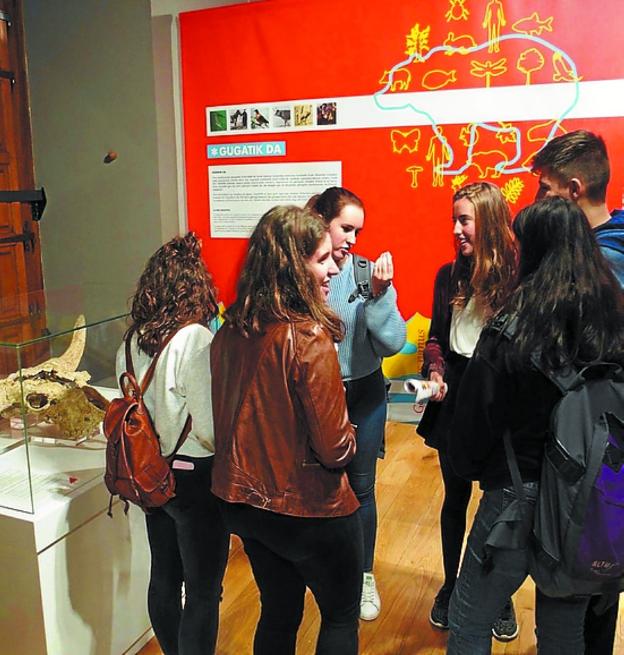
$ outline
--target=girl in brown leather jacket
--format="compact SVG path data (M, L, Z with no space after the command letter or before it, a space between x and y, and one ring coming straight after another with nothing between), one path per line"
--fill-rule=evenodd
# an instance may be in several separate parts
M344 468L355 453L354 427L349 422L335 345L342 335L342 325L326 303L330 278L338 272L331 255L331 241L324 222L310 211L294 207L275 207L262 217L252 236L234 304L224 313L225 325L218 331L211 348L212 376L220 382L212 387L216 450L212 490L221 500L228 527L242 538L260 592L262 609L254 640L254 655L294 655L297 631L302 618L306 586L310 588L321 611L321 625L316 654L356 655L358 648L358 622L362 575L362 535L357 510L359 503L350 487Z

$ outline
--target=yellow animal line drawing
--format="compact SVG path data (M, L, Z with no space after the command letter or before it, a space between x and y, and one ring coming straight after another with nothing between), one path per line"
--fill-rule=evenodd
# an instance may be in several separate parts
M431 26L421 29L419 24L417 22L406 36L406 48L405 53L410 57L414 56L422 57L423 53L430 50L428 43L431 27Z
M464 184L468 179L468 175L463 174L457 175L452 178L451 184L453 192L455 192L464 185Z
M492 53L501 51L499 42L501 28L506 25L503 6L501 0L490 0L487 5L482 27L488 29L488 52Z
M507 59L504 57L495 62L487 61L480 61L472 60L470 74L476 77L485 78L486 83L486 87L490 87L490 82L492 77L496 77L502 75L507 72Z
M530 170L533 158L551 136L551 132L553 125L556 121L553 119L548 121L534 125L526 131L526 138L531 143L539 143L539 146L531 151L525 158L521 164L527 171ZM567 130L559 123L555 132L551 138L567 133Z
M518 200L525 186L525 185L521 178L515 177L505 183L501 189L501 193L509 203L515 204Z
M449 161L451 156L451 151L446 141L442 136L442 127L436 126L437 133L432 136L429 143L426 160L432 162L432 186L436 187L440 187L444 186L444 167L447 161Z
M445 87L457 81L457 75L455 69L448 71L441 69L434 69L424 74L421 81L421 86L429 90L437 90Z
M421 135L421 132L419 128L415 128L407 132L396 129L392 129L391 132L392 152L396 154L401 154L404 150L411 154L417 152Z
M499 121L498 124L500 126L500 130L496 132L496 138L501 144L512 143L516 144L517 140L517 132L513 129L514 127L512 123L510 123Z
M543 69L545 63L545 59L543 55L540 51L533 47L525 50L520 54L516 64L516 68L525 75L525 85L529 85L531 82L531 74L535 72Z
M530 17L525 17L515 22L511 27L513 31L534 36L539 36L544 32L553 32L552 22L553 24L553 15L541 21L537 12L533 12Z
M583 77L575 74L568 63L563 57L562 53L559 51L555 51L552 56L552 63L554 71L553 76L553 81L558 82L558 81L571 82L577 82L583 79Z
M470 12L465 6L466 0L449 0L450 5L448 10L445 15L446 22L463 20L467 20Z
M471 133L476 123L470 123L460 128L459 139L465 147L469 147L472 137ZM478 142L479 137L478 132L475 131L474 144Z
M556 122L554 118L545 122L534 125L527 130L526 133L527 140L532 143L537 142L545 143L549 136L553 125ZM567 130L559 123L556 133L551 136L553 137L568 133Z
M401 67L393 71L386 70L379 82L379 84L386 85L391 79L390 91L405 91L409 88L411 81L411 72L406 68Z
M481 132L478 124L470 123L461 128L458 138L463 145L468 148L472 146L474 148L480 139ZM494 131L495 137L501 144L512 143L516 144L517 138L517 134L512 123L498 121L499 130L489 130ZM490 123L493 127L496 123Z
M490 177L494 179L499 178L502 174L502 169L508 162L508 155L499 150L494 149L485 151L473 152L470 158L470 165L475 167L479 174L479 179L483 179Z
M443 44L446 48L445 53L446 56L451 56L456 53L467 54L470 49L478 45L472 36L468 34L463 34L455 36L454 32L450 31L448 34Z
M423 167L417 165L413 165L404 169L411 175L410 186L412 188L418 188L418 174L424 170Z

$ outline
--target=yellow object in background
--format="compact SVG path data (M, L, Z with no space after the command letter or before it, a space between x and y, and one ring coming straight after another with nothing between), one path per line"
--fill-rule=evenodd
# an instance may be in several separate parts
M384 359L382 366L383 374L390 379L406 377L420 374L423 363L423 355L425 343L428 337L429 330L431 319L416 312L407 322L407 336L406 343L400 352L393 356Z

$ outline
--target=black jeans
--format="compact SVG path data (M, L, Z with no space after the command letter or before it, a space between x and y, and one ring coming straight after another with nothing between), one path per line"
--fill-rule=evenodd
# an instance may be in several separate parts
M151 623L164 655L210 655L214 652L217 638L219 605L229 546L229 536L218 508L216 497L210 492L213 457L193 458L177 455L175 459L193 463L194 470L173 469L176 480L176 496L162 507L146 515L146 522L151 554L151 574L148 595L148 609ZM184 582L185 601L182 605L182 586Z
M254 655L295 655L297 631L303 616L305 589L310 588L320 609L321 626L316 647L316 655L358 655L358 626L362 580L362 539L360 518L357 513L345 517L307 518L282 515L243 504L221 502L230 530L241 537L260 592L262 609L254 640Z
M612 655L614 651L614 643L617 623L619 604L619 597L606 598L602 596L594 596L590 600L585 619L584 632L586 655Z

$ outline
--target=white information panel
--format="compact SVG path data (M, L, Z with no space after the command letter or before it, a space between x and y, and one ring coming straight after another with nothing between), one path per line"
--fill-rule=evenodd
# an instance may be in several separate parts
M323 161L319 162L251 164L209 166L210 228L212 238L248 238L262 215L273 206L291 204L303 206L312 195L322 192L327 187L341 185L341 161Z

